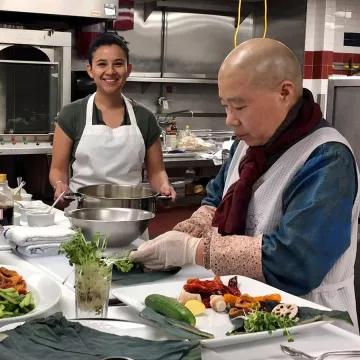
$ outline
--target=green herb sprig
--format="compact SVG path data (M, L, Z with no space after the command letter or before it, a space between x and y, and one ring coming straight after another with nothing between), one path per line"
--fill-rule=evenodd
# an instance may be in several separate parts
M283 329L283 335L287 337L288 342L293 342L294 340L291 335L288 329L296 324L299 320L299 318L291 319L287 316L283 317L278 316L272 313L261 311L255 311L247 315L244 326L246 333L254 333L264 331L268 331L270 335L274 331L278 329Z
M128 250L116 255L115 257L108 258L104 257L104 252L106 248L107 244L106 236L102 235L99 233L95 234L91 241L86 240L80 228L78 228L70 241L62 243L58 253L61 254L65 254L68 259L71 266L76 265L96 264L100 266L103 265L111 266L112 265L116 266L119 271L124 272L128 272L133 268L134 264L130 256L131 251Z

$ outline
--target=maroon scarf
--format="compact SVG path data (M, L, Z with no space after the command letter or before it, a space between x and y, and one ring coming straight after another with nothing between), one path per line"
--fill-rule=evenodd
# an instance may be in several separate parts
M302 105L295 119L279 136L269 147L264 146L248 147L246 154L239 166L239 180L230 187L217 209L214 215L212 225L217 228L220 235L244 235L246 223L248 206L252 195L252 185L266 172L266 161L268 156L283 152L289 145L305 136L315 128L322 119L322 113L319 105L315 103L312 94L309 90L304 89L302 101Z

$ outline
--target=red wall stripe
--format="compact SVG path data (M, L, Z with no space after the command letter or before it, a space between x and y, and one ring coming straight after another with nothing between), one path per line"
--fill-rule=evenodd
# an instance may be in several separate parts
M335 74L340 75L350 75L350 72L346 70L333 70L333 62L345 62L360 63L360 53L340 53L329 51L305 51L304 58L304 79L327 79L331 75Z

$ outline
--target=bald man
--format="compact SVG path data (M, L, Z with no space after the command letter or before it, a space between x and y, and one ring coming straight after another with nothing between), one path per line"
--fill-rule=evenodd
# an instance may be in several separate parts
M233 128L237 138L232 147L229 158L216 177L207 187L207 196L202 205L189 219L177 225L174 230L142 245L132 255L135 260L154 270L189 264L197 264L213 270L218 275L238 274L257 279L277 288L333 309L349 311L355 326L353 331L358 332L354 290L354 266L357 244L357 228L359 211L358 174L357 167L351 148L345 139L323 119L319 105L315 103L310 91L302 88L302 78L300 66L294 55L285 45L271 39L253 39L242 44L231 52L221 66L218 77L219 96L227 114L226 123Z

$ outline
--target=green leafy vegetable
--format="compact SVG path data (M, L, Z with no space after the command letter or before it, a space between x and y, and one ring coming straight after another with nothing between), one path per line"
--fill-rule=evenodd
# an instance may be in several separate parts
M274 331L278 329L283 329L283 335L286 336L289 342L293 342L294 341L291 335L287 329L294 326L299 322L299 318L291 319L288 316L282 317L276 315L272 313L261 311L255 311L242 318L242 317L233 319L232 322L234 325L234 330L226 335L236 335L245 331L247 333L254 333L258 332L267 331L270 335Z
M337 322L344 322L353 325L351 318L348 312L335 310L330 311L322 310L306 307L299 307L298 317L299 321L298 325L310 323L318 321Z
M119 271L124 272L128 272L132 269L134 265L130 257L131 250L124 251L114 257L108 258L104 257L104 253L107 243L106 237L98 233L94 235L93 239L90 241L86 240L80 228L78 228L73 236L71 241L67 242L63 242L59 250L59 254L65 254L68 259L71 266L76 265L81 265L94 264L111 266L112 265L116 266Z

